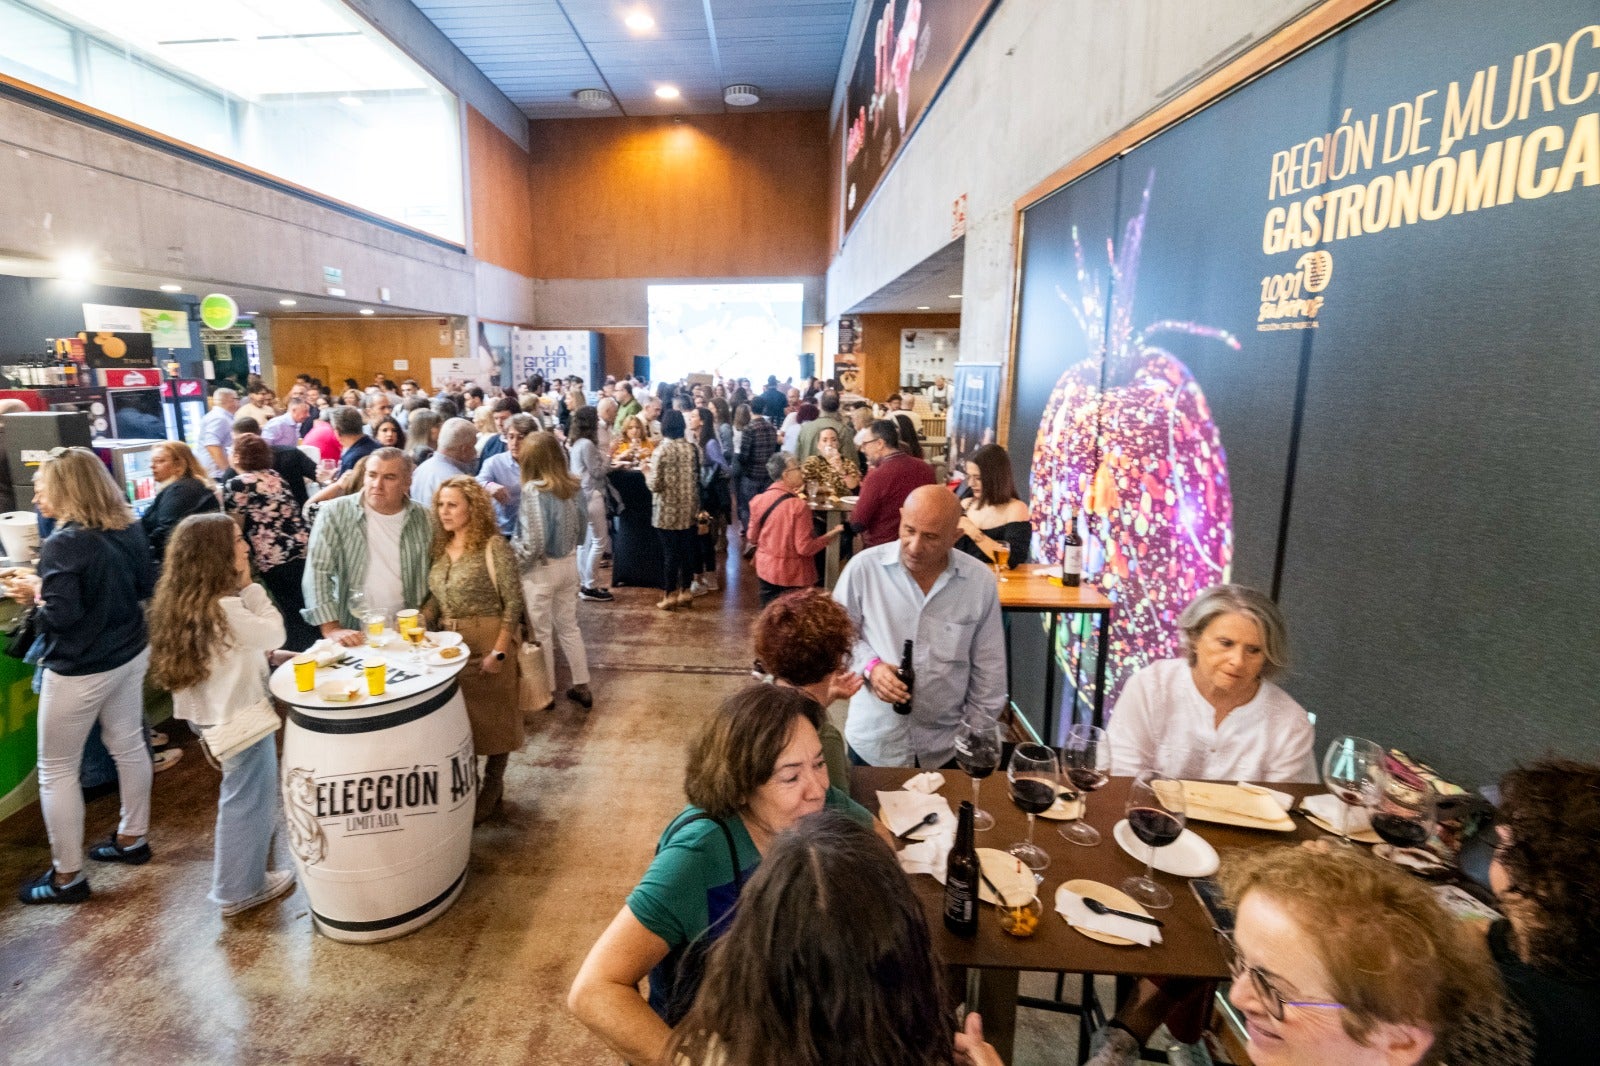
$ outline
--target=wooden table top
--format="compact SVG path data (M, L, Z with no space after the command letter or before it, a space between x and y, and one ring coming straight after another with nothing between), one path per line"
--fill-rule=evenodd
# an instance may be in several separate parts
M1112 827L1122 819L1131 778L1116 778L1090 798L1088 821L1100 831L1103 841L1090 848L1069 843L1057 833L1062 822L1038 818L1033 841L1052 856L1038 893L1046 909L1038 932L1032 938L1016 939L1002 931L993 907L982 906L977 936L969 941L950 934L943 925L943 886L926 874L908 878L924 908L933 944L944 964L989 969L1187 977L1226 980L1230 971L1207 916L1184 879L1156 871L1153 877L1173 894L1173 907L1151 913L1166 922L1162 943L1148 947L1105 945L1071 929L1054 909L1056 889L1065 882L1085 878L1117 887L1127 876L1143 874L1144 863L1124 853L1112 838ZM1005 776L998 772L983 783L981 806L995 817L995 828L977 834L977 847L1003 850L1025 838L1027 818L1010 800ZM1279 845L1328 836L1297 814L1295 833L1242 829L1194 820L1188 826L1226 857L1224 849ZM877 791L898 789L917 770L898 768L854 767L851 772L852 797L877 815ZM955 808L971 795L971 780L958 771L942 771L947 783L940 791ZM1275 784L1274 788L1300 796L1322 791L1321 786Z
M1071 588L1059 584L1059 567L1047 564L1024 564L1006 572L1006 580L997 582L1001 610L1109 612L1113 606L1110 600L1087 583Z

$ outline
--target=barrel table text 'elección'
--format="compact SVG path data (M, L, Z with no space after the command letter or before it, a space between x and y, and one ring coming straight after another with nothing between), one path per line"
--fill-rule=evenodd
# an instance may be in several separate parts
M282 788L289 844L317 926L329 938L350 942L376 942L406 935L438 917L455 901L465 883L478 778L470 727L457 679L466 657L446 665L423 666L403 652L389 654L385 693L370 696L360 665L369 649L353 649L346 665L316 669L316 689L297 692L292 664L285 663L271 676L271 695L289 706L282 756ZM358 697L348 702L329 701L319 694L329 682L353 682Z

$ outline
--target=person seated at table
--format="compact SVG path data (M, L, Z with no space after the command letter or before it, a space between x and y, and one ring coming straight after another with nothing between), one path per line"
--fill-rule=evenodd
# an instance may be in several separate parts
M171 535L170 564L155 588L149 611L151 644L150 681L172 693L175 718L187 721L201 734L227 724L235 716L269 700L267 653L285 645L285 620L262 586L252 581L250 547L236 522L219 513L187 517ZM210 898L227 918L280 897L295 887L293 871L270 869L271 840L280 815L275 733L267 735L222 761Z
M813 558L844 531L842 523L820 535L815 535L812 511L803 496L804 480L799 464L789 452L776 452L767 460L767 471L773 482L768 490L750 502L750 518L745 535L746 544L755 546L754 565L760 585L759 598L763 607L792 589L816 585L818 571Z
M1029 506L1017 496L1010 459L1004 448L994 444L987 444L977 449L965 465L967 486L969 490L960 524L961 537L957 542L956 548L985 562L992 562L996 551L1003 546L1009 551L1008 567L1012 569L1029 560L1032 532Z
M853 761L876 766L915 766L930 769L954 765L956 732L964 715L977 710L994 719L1003 711L1006 698L1006 653L995 577L972 558L953 550L961 510L953 495L941 486L928 485L913 490L900 510L899 540L856 553L842 573L834 593L860 632L852 664L867 682L852 699L846 730ZM897 671L907 641L914 641L915 691L909 694ZM910 702L910 714L895 713L894 704Z
M1487 927L1487 944L1513 1006L1509 1014L1487 1015L1503 1063L1542 1066L1583 1061L1600 1045L1600 911L1594 897L1600 871L1600 766L1552 758L1513 770L1502 779L1489 880L1505 918ZM1481 1027L1475 1034L1479 1047L1485 1043ZM1465 1056L1459 1045L1451 1062Z
M643 421L637 415L621 420L621 432L615 441L612 450L613 461L639 464L648 459L655 446Z
M1178 616L1186 657L1160 660L1141 668L1127 681L1106 731L1112 745L1112 774L1129 777L1149 768L1175 779L1315 783L1319 778L1314 759L1315 729L1304 708L1269 679L1281 674L1287 666L1287 635L1284 620L1276 605L1262 593L1240 585L1216 585L1202 592Z
M831 427L826 427L818 434L815 453L804 459L802 466L803 482L816 483L829 497L838 498L853 493L861 484L861 474L855 463L846 461L841 450L838 431Z
M1220 877L1236 918L1230 964L1234 975L1228 996L1246 1020L1252 1062L1259 1066L1404 1066L1437 1060L1435 1046L1445 1047L1458 1020L1466 1013L1499 1001L1499 991L1490 960L1468 926L1445 911L1427 884L1396 868L1349 849L1276 846L1230 853Z
M987 1044L967 1042L959 1058L950 1029L951 999L933 949L922 906L892 852L870 830L840 813L825 811L804 817L777 837L744 892L727 932L710 953L698 997L672 1036L661 1062L698 1066L777 1063L925 1066L971 1061L985 1066L1000 1062Z
M567 1005L576 1017L618 1054L632 1063L659 1063L674 1027L687 1011L701 979L704 947L724 934L742 890L780 833L805 816L831 807L863 825L878 825L868 812L842 792L830 788L818 732L822 716L818 704L803 692L753 683L725 699L691 742L684 782L688 806L666 826L648 870L585 959L569 991ZM638 984L648 974L650 978L648 1001L639 995Z
M825 590L810 588L785 593L767 606L757 620L754 638L757 670L776 683L806 693L825 709L836 701L850 699L863 684L863 679L849 667L857 633L848 613ZM841 791L849 791L849 765L844 736L824 713L819 731L831 786Z

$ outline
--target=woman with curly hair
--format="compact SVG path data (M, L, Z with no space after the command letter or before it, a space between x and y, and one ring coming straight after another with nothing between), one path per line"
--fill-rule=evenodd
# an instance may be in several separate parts
M486 821L500 804L509 753L523 746L515 664L508 661L516 646L524 605L516 558L497 527L489 492L471 476L459 475L445 480L436 491L432 515L433 533L427 599L422 609L428 624L460 633L473 659L458 675L471 726L475 753L487 758L476 803L475 822Z
M157 585L148 616L152 642L150 679L172 693L175 717L188 721L199 734L227 722L233 715L269 700L267 653L284 645L284 620L262 586L251 579L249 545L237 525L223 514L187 517L174 531L168 548L168 566ZM284 895L294 887L293 871L269 869L271 840L278 818L276 736L268 735L247 749L224 760L215 835L213 884L209 898L229 917Z
M847 611L825 590L813 588L790 592L777 598L762 611L755 628L756 672L771 679L774 683L802 691L825 709L818 731L831 787L849 792L849 766L845 739L825 713L831 703L851 698L864 682L861 676L849 667L857 632Z

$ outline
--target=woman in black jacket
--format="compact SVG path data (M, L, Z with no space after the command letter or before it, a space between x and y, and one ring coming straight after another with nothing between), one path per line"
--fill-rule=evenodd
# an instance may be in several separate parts
M84 805L78 771L86 737L96 720L117 766L122 816L115 834L88 852L97 861L142 865L152 856L147 840L152 772L143 734L143 684L149 657L143 602L153 593L156 573L146 535L100 459L87 448L70 448L42 464L34 480L35 503L40 513L58 524L41 546L37 575L11 577L5 582L6 592L23 605L37 602L34 617L42 643L43 674L38 711L40 802L52 849L53 867L23 886L18 897L25 903L78 903L90 898L83 870Z
M193 514L219 511L220 507L216 489L186 443L179 441L165 441L152 448L151 473L161 487L149 508L140 520L158 568L164 555L166 543L173 529L185 518Z

